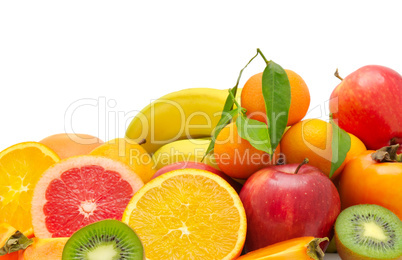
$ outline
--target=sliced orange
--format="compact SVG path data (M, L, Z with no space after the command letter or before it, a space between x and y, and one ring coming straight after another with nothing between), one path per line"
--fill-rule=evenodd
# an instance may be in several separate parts
M8 223L25 234L29 233L28 230L32 230L31 211L31 202L34 188L40 177L50 166L59 161L59 157L51 149L44 145L36 142L25 142L11 146L0 152L0 222L4 222Z
M244 244L247 228L245 211L237 193L229 184L220 177L207 171L196 169L182 169L166 173L150 181L133 196L124 213L122 220L135 230L143 243L147 259L234 259L239 256Z

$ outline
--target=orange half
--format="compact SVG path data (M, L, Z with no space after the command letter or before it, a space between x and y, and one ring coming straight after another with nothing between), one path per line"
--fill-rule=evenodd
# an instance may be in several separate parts
M224 180L220 177L207 171L196 169L181 169L164 174L150 181L133 196L124 213L122 220L135 230L144 245L147 259L234 259L239 256L244 245L247 227L244 208L236 191Z
M0 222L4 222L8 223L25 234L32 233L31 214L31 202L34 188L40 177L50 166L59 161L59 157L51 149L44 145L36 142L25 142L11 146L0 152Z

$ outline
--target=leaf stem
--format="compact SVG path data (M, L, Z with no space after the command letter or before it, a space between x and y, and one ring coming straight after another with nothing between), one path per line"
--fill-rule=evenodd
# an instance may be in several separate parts
M266 58L262 52L258 47L257 50L257 56L259 53L265 62L267 66L269 63L269 62Z
M236 88L236 91L238 86L243 72L247 67L258 55L258 54L262 54L259 51L259 49L257 49L257 52L249 61L240 71L239 76L238 76L236 84L234 88Z
M239 109L241 112L242 109L240 105L237 101L233 93L232 94L232 89L229 89L229 95L230 95L232 99L235 104Z

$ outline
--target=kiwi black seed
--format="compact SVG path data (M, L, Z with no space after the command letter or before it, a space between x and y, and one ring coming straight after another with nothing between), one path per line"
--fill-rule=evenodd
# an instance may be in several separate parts
M342 259L402 259L402 221L391 211L383 207L376 205L367 205L358 205L350 207L341 212L336 221L335 226L335 236L337 251Z
M122 222L117 220L107 219L83 227L72 235L67 242L63 250L62 259L65 260L129 260L145 259L145 255L142 243L132 228Z

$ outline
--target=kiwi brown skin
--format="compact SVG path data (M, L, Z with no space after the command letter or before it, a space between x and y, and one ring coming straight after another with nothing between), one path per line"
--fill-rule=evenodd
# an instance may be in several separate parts
M395 227L392 229L393 239L400 242L401 234L401 229L399 224L402 223L396 215L387 209L380 206L376 205L363 204L363 205L352 206L346 209L339 215L337 220L335 224L335 232L334 237L337 251L342 260L402 260L402 256L400 244L395 249L396 251L387 258L385 258L385 255L374 257L361 254L356 250L352 251L348 246L343 243L339 237L338 231L343 234L345 229L338 229L341 227L345 228L344 224L341 224L341 218L344 223L345 219L342 214L353 214L354 217L357 217L352 221L359 221L360 217L368 219L379 214L383 215L375 219L383 219L388 222L383 226L388 228ZM363 215L364 213L365 213L369 215ZM339 227L337 226L339 221ZM399 256L397 253L399 250ZM348 213L345 212L349 210ZM340 236L343 237L344 235Z
M335 230L335 240L337 251L342 260L381 260L381 259L363 256L356 253L352 251L342 244L342 243L339 239L337 234ZM397 258L389 259L390 260L402 260L402 256L401 256Z
M325 252L326 253L336 253L337 251L335 241L335 237L334 235L332 239L331 239L329 244Z

